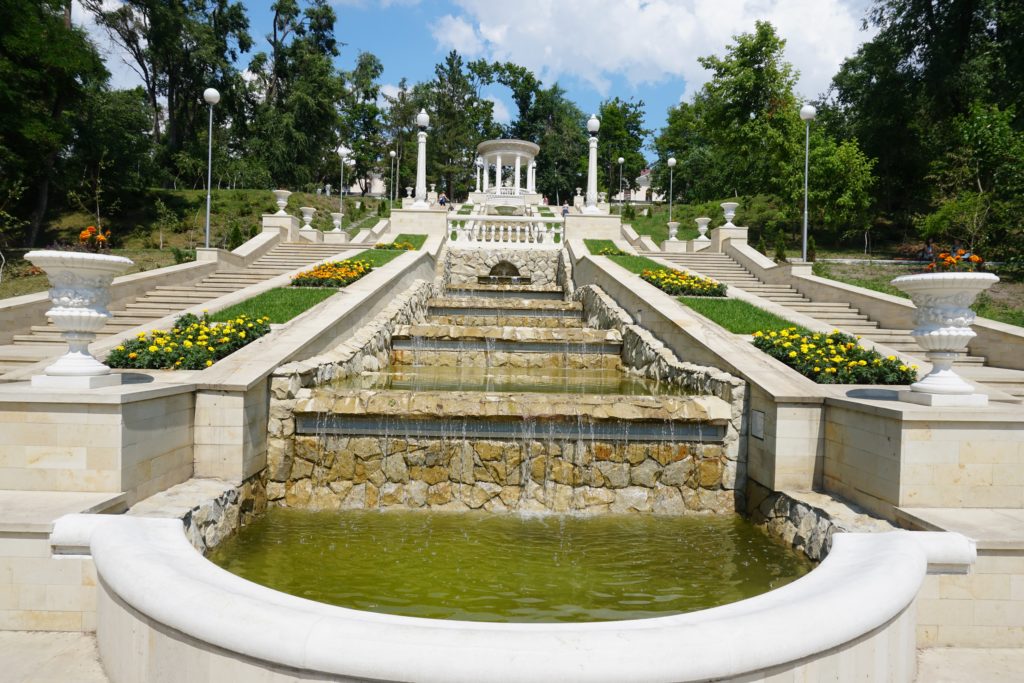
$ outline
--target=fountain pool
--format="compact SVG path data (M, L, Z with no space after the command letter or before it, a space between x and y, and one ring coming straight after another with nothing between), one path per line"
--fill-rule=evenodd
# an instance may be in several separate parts
M344 607L396 615L476 621L539 623L552 622L593 622L665 616L708 608L744 599L784 585L808 572L812 564L738 516L667 516L609 515L587 516L358 511L326 512L275 509L215 550L209 559L239 576L287 593Z

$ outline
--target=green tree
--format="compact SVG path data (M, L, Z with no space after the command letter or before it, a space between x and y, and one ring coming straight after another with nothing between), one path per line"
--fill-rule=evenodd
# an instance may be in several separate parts
M565 96L565 92L557 83L546 89L539 89L535 94L535 101L529 111L529 139L535 140L541 148L537 159L537 191L559 203L572 197L574 187L581 185L580 174L587 153L586 116L574 103Z
M372 172L382 172L382 160L386 155L382 116L378 101L380 93L379 79L384 69L379 59L371 53L363 52L358 57L356 67L347 76L347 86L344 91L341 119L341 138L351 142L347 145L353 150L352 157L355 161L353 179L358 181L363 194L369 190Z
M384 95L386 106L382 114L382 128L388 149L396 151L394 183L396 190L395 196L399 198L404 197L403 188L412 185L415 174L416 141L414 119L418 111L418 103L423 104L426 98L422 95L417 96L409 86L406 79L402 78L399 82L397 91L394 96Z
M627 190L632 188L635 180L646 166L646 160L642 152L647 137L651 131L643 127L644 109L643 101L624 101L617 97L601 102L598 115L601 123L599 131L598 164L598 184L608 189L609 198L618 192L620 173L618 158L622 157L624 161L621 172L622 188Z

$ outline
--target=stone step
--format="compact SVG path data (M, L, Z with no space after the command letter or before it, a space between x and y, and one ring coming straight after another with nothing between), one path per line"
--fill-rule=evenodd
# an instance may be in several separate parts
M537 328L582 328L584 322L578 314L575 318L562 316L512 315L505 312L491 315L479 315L462 313L445 315L432 312L426 317L426 323L431 325L483 327L506 326Z
M419 324L397 326L392 336L393 341L404 340L426 343L432 341L479 342L489 344L501 342L528 345L537 344L551 346L621 345L621 336L617 330L600 330L592 328L541 328L506 326L478 326Z
M41 344L66 345L66 341L58 334L49 335L37 334L24 334L20 335L14 335L13 340L13 344L17 345L30 344Z

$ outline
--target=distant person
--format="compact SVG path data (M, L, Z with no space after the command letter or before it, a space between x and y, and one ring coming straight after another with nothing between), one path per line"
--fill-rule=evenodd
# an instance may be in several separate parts
M961 252L964 252L964 248L960 239L956 238L953 241L951 252L954 256L963 255Z
M933 238L929 237L926 242L920 253L920 260L927 261L933 261L935 258L935 250Z
M441 192L438 198L438 202L440 206L445 206L448 204L448 200L445 193Z
M561 213L563 218L565 218L569 213L570 209L567 201L566 200L563 204Z

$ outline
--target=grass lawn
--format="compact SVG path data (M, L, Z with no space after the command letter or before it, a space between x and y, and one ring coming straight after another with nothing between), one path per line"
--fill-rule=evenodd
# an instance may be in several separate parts
M628 221L639 235L649 235L657 245L668 238L668 208L651 206L651 216L641 216L639 207L636 219ZM695 217L681 211L681 207L675 206L673 212L673 219L679 222L680 226L676 236L678 240L689 240L700 236L692 219Z
M650 259L644 256L624 255L622 256L606 256L612 261L632 272L638 274L645 270L655 270L665 268L665 267Z
M615 245L613 240L601 239L584 239L584 244L592 255L597 255L602 249L618 249Z
M338 292L339 290L332 288L277 288L265 292L238 304L211 315L213 321L223 322L244 314L254 318L269 316L271 323L285 323Z
M897 276L918 273L921 269L920 265L900 264L856 264L822 263L814 263L814 273L819 276L904 298L909 298L905 293L890 284L891 280ZM980 316L1013 325L1024 327L1024 283L1003 280L979 296L972 309Z
M369 262L374 268L379 267L388 263L399 256L407 252L404 250L391 250L369 249L349 258L348 260L361 260Z
M693 297L678 297L680 302L735 334L752 334L757 331L778 330L794 327L795 324L742 300L736 299Z
M417 250L421 249L427 238L427 235L423 234L413 234L401 233L393 241L397 243L411 243Z
M3 271L3 278L0 282L0 299L45 291L49 288L47 276L28 274L32 265L20 257L28 250L17 251L17 257L6 252L7 264ZM169 248L163 249L124 248L110 250L111 254L130 258L135 264L122 274L128 274L156 269L175 264L174 257Z

